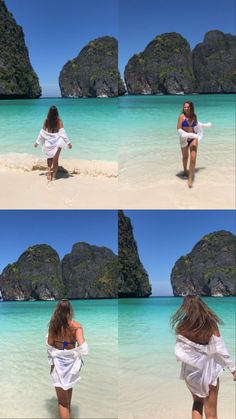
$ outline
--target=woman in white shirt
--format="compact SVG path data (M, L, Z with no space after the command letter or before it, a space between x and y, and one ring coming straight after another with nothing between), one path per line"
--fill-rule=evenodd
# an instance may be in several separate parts
M207 419L217 419L217 401L219 386L219 376L225 367L228 367L233 376L233 380L236 381L236 368L227 350L219 332L218 325L223 323L221 319L197 296L186 296L181 306L171 319L171 323L177 334L177 338L175 348L175 352L177 360L182 362L180 378L184 379L193 397L192 419L201 419L203 416L203 407Z
M51 377L56 391L58 402L59 415L61 419L70 419L70 413L72 393L72 387L80 378L80 371L82 364L82 355L87 355L88 351L88 347L84 338L82 325L73 320L73 307L67 299L62 299L57 305L49 323L49 332L47 338L47 347L49 363L51 366Z
M48 169L47 177L48 181L55 180L57 175L59 158L60 154L62 148L68 147L69 149L73 148L71 144L64 129L62 120L60 119L57 107L53 105L49 109L46 120L44 121L43 128L40 132L38 137L33 147L38 147L38 144L42 143L43 149L46 155L47 159L47 171ZM53 174L50 172L53 166Z

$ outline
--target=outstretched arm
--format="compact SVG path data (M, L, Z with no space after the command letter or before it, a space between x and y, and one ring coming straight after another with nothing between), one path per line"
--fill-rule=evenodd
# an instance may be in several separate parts
M231 358L229 353L221 336L220 335L219 331L215 331L217 332L214 332L215 341L216 349L216 353L220 359L223 365L227 367L233 375L234 379L235 382L236 380L236 369L233 361Z

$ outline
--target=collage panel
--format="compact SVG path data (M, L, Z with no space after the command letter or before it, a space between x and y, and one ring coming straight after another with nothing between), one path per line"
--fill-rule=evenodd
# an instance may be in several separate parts
M118 93L117 77L119 77L119 91L122 92L123 83L120 78L117 66L118 56L118 24L117 1L102 0L98 2L94 0L87 2L80 0L41 0L37 2L29 0L0 0L0 32L1 36L0 55L0 134L1 141L0 156L1 171L0 182L3 198L0 205L1 209L118 209L117 191L118 183L118 127L117 123ZM35 16L40 23L35 25Z
M119 215L119 259L121 282L119 289L118 313L119 393L119 419L160 419L173 418L177 419L190 418L192 409L192 418L201 417L216 417L217 402L214 398L214 390L219 376L220 384L218 403L218 417L224 419L232 419L235 413L235 345L236 334L235 273L235 252L236 244L234 211L135 211L127 210ZM194 405L192 392L199 395ZM199 415L203 409L206 416Z
M236 70L235 1L200 0L195 4L182 5L173 0L85 0L0 0L0 217L1 247L0 270L0 418L120 419L234 419L235 413L236 352L236 229L235 160Z
M117 211L112 211L60 211L0 211L1 245L1 264L0 287L1 294L0 311L1 354L0 373L1 396L0 401L0 418L44 418L69 417L70 411L73 418L116 418L118 407L117 389L118 385L118 326L116 289L117 273ZM66 398L73 386L71 406ZM59 328L64 326L70 331L64 336ZM57 397L54 387L61 388ZM74 345L77 340L79 346Z
M235 3L229 0L215 4L213 13L211 0L199 1L197 6L182 7L174 0L166 2L153 0L130 2L119 0L120 17L119 28L119 59L121 72L124 76L127 94L119 98L120 121L119 178L121 208L143 209L235 209L235 78L235 52L236 48L235 25Z

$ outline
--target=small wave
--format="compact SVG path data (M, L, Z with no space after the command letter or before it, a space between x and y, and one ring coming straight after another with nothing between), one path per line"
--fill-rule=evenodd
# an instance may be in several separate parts
M118 163L113 161L91 160L61 159L60 163L64 164L59 166L59 171L73 174L84 175L92 177L102 176L110 178L118 178ZM0 155L0 165L1 171L13 170L26 172L46 170L47 166L46 159L35 159L35 156L29 154L23 153L9 153Z

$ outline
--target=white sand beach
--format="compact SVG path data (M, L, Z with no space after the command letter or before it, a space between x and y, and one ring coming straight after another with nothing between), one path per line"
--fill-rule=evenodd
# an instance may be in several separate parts
M120 391L119 392L119 419L190 419L191 415L192 398L184 382L178 379L179 370L175 367L174 374L176 375L171 375L172 367L167 366L165 373L158 371L154 364L153 371L128 371L123 375L121 374L119 382ZM235 384L227 370L222 376L220 380L220 387L218 405L218 414L220 419L230 419L234 418L235 410Z
M144 209L235 209L235 168L231 166L219 166L217 170L213 167L206 167L198 166L196 172L194 183L192 189L188 188L187 179L184 179L181 171L179 171L179 164L176 162L166 168L165 174L162 172L148 185L137 184L125 182L119 181L119 200L122 208L131 209L141 208Z
M117 162L93 160L85 160L61 159L57 181L47 182L45 159L38 160L27 154L10 154L0 155L0 184L1 190L0 209L115 209L119 208L132 209L235 209L235 170L232 166L218 166L218 170L211 166L205 167L200 164L197 168L193 188L189 189L187 185L187 180L182 177L179 161L171 162L163 174L163 169L158 170L158 177L152 178L149 183L143 183L140 175L136 183L134 178L125 177ZM144 171L146 167L141 167L140 174Z
M54 182L47 182L46 160L35 160L34 157L27 154L8 154L0 156L0 186L1 190L0 209L95 209L106 208L108 209L117 208L118 203L117 196L117 183L118 171L116 162L96 161L61 160L57 178Z

